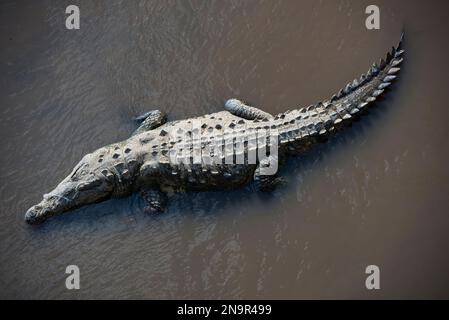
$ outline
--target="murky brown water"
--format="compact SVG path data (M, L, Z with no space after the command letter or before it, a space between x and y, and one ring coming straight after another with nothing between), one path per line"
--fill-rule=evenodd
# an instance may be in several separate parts
M364 24L366 1L77 1L81 11L81 30L65 30L65 8L71 1L3 1L0 5L1 142L0 175L0 298L445 298L449 298L449 217L448 120L449 112L447 84L449 71L447 14L449 7L446 1L375 1L381 8L381 31L367 31ZM267 198L246 188L230 192L177 195L171 198L168 213L155 217L144 216L138 195L83 208L34 228L24 224L24 212L64 177L84 154L106 144L127 138L135 127L131 117L158 106L174 119L222 110L226 98L240 97L272 113L310 104L330 96L350 80L366 71L372 62L381 57L397 40L405 25L407 60L400 80L369 115L338 136L303 157L290 161L284 171L291 183ZM81 291L65 290L65 267L71 263L81 267ZM365 290L365 266L377 264L381 271L381 291Z

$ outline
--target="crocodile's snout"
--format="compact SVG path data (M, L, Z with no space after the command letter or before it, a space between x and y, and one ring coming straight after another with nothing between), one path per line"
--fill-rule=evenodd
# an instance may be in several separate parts
M31 224L39 224L43 222L48 218L52 216L60 213L64 211L66 207L71 203L67 198L60 196L56 194L46 194L40 203L37 204L28 209L25 215L25 221Z
M30 224L39 224L44 222L47 218L47 210L38 205L36 205L27 210L27 211L25 215L25 221Z
M53 216L58 215L72 209L104 199L111 194L114 184L103 175L89 171L79 170L75 169L75 174L71 174L65 179L53 190L44 196L41 202L31 207L25 214L25 221L31 224L38 224Z

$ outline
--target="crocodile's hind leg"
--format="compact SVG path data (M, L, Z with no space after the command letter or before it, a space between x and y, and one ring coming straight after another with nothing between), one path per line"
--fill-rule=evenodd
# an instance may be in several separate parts
M261 160L254 173L253 179L257 190L264 192L271 192L279 186L285 185L288 181L283 177L278 175L278 170L272 174L266 174L271 172L268 170L262 170L263 168L267 168L272 165L273 165L274 161L278 161L277 158L278 157L270 156L262 160ZM277 163L276 167L279 165Z
M142 122L138 128L134 131L133 135L141 133L145 131L151 130L156 128L162 125L167 121L167 117L165 113L164 113L159 110L153 110L146 113L135 118L133 118L137 121L142 121Z
M255 173L254 178L255 185L257 190L264 192L270 192L274 191L277 187L279 187L283 186L287 184L287 179L284 177L276 175L268 176L256 175Z
M140 192L140 193L146 204L144 208L144 212L150 214L160 213L165 211L167 205L168 199L167 195L163 192L158 190L152 189L145 189Z
M273 119L272 115L257 108L245 105L243 102L237 99L229 99L225 104L225 109L234 115L246 119L251 120L260 119L258 120L269 119Z

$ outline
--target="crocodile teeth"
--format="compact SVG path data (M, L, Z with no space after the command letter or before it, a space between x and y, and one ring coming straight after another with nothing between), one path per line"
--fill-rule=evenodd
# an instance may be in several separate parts
M326 130L325 129L321 129L319 133L321 135L325 134L326 132Z
M375 97L368 97L366 100L366 102L372 102L376 100Z
M379 90L385 89L386 88L390 85L392 84L389 82L383 82L385 83L381 83L378 87Z
M351 119L353 117L351 115L347 113L347 114L344 115L343 118L345 120Z
M391 68L388 72L389 75L392 75L398 72L399 70L400 72L400 68L393 68L395 67Z

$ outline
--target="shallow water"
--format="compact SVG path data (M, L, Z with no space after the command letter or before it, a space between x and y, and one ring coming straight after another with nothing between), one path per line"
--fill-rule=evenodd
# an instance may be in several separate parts
M381 10L381 31L367 31L364 24L367 1L249 1L77 1L81 11L81 30L69 31L64 26L66 1L2 1L0 5L1 142L0 147L0 298L430 298L449 298L448 215L449 199L447 74L448 2L376 1ZM77 210L34 228L24 223L24 212L69 173L84 154L104 145L127 138L134 129L133 116L157 107L168 113L171 120L222 110L225 99L239 97L273 114L327 98L363 72L397 42L403 26L406 31L407 58L400 79L368 116L306 155L290 160L283 172L290 184L268 196L251 191L251 187L227 192L172 195L168 212L158 216L144 216L139 195L113 200ZM381 290L368 291L365 287L365 267L375 263L381 270ZM81 270L81 290L65 289L65 267L76 263Z

